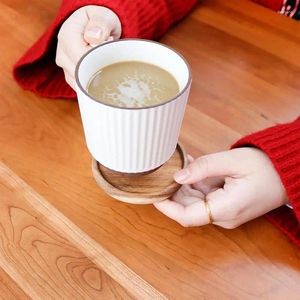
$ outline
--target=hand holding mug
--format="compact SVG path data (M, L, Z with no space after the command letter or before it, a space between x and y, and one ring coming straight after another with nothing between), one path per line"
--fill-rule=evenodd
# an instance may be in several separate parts
M106 41L114 40L120 38L121 34L121 24L117 15L109 9L101 6L89 5L90 6L85 6L75 11L63 24L58 34L58 40L56 56L56 64L63 68L67 83L75 90L75 79L74 81L75 68L77 63L84 53L86 53L92 46L100 44Z
M259 149L251 148L240 148L232 150L208 155L199 158L191 162L186 169L184 169L175 174L175 180L180 183L185 185L175 194L171 200L167 200L154 204L156 208L169 217L186 227L204 225L210 223L209 214L211 214L213 224L229 229L234 228L250 220L260 216L278 207L288 203L286 193L279 176L267 155Z

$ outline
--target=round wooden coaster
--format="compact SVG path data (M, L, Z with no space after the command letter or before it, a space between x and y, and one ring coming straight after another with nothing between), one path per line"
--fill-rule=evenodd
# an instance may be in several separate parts
M185 151L179 143L173 155L164 165L150 173L136 175L134 174L124 174L108 169L93 159L92 164L92 169L94 177L97 183L107 194L116 199L125 202L135 204L148 204L160 201L168 198L174 194L180 187L180 184L176 183L173 178L174 173L187 165L187 157Z

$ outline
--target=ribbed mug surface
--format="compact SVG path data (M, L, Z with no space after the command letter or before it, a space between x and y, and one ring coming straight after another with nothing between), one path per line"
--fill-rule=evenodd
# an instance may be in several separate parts
M82 58L76 67L77 94L87 146L92 156L103 165L113 170L126 173L136 173L148 171L156 168L165 163L175 151L191 84L191 77L189 67L181 55L168 47L152 41L131 39L126 39L105 44L93 49ZM165 69L175 77L180 87L180 91L176 97L164 103L152 107L134 108L121 108L105 104L92 98L86 91L87 84L92 75L101 68L113 63L132 60L151 63Z

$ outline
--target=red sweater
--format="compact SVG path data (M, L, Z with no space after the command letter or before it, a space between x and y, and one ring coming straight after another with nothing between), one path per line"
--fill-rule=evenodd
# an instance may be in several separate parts
M93 4L108 7L118 15L122 24L122 37L134 37L156 39L165 33L170 26L185 16L197 2L197 0L112 0L64 0L54 21L42 36L24 55L16 64L13 69L15 78L22 87L43 96L55 98L75 98L75 93L65 82L62 69L58 68L55 63L55 55L58 31L62 23L67 19L70 14L80 7ZM266 217L277 226L294 242L300 247L300 122L300 118L292 123L276 126L245 137L238 141L233 147L252 146L260 148L269 156L278 172L285 187L289 200L293 206L293 210L284 206L269 213ZM257 2L288 15L286 8L287 0L254 0Z

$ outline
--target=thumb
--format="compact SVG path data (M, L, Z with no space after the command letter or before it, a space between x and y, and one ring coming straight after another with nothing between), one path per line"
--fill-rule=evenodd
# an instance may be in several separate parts
M84 39L88 44L92 45L96 45L100 44L105 41L106 41L110 38L111 41L113 37L110 37L111 29L108 25L103 22L96 20L91 19L87 24L84 31Z
M226 176L233 176L238 174L238 164L240 163L235 155L234 149L229 151L221 152L200 157L195 160L188 165L187 168L181 170L174 175L174 179L181 184L192 184L202 180L209 177Z

